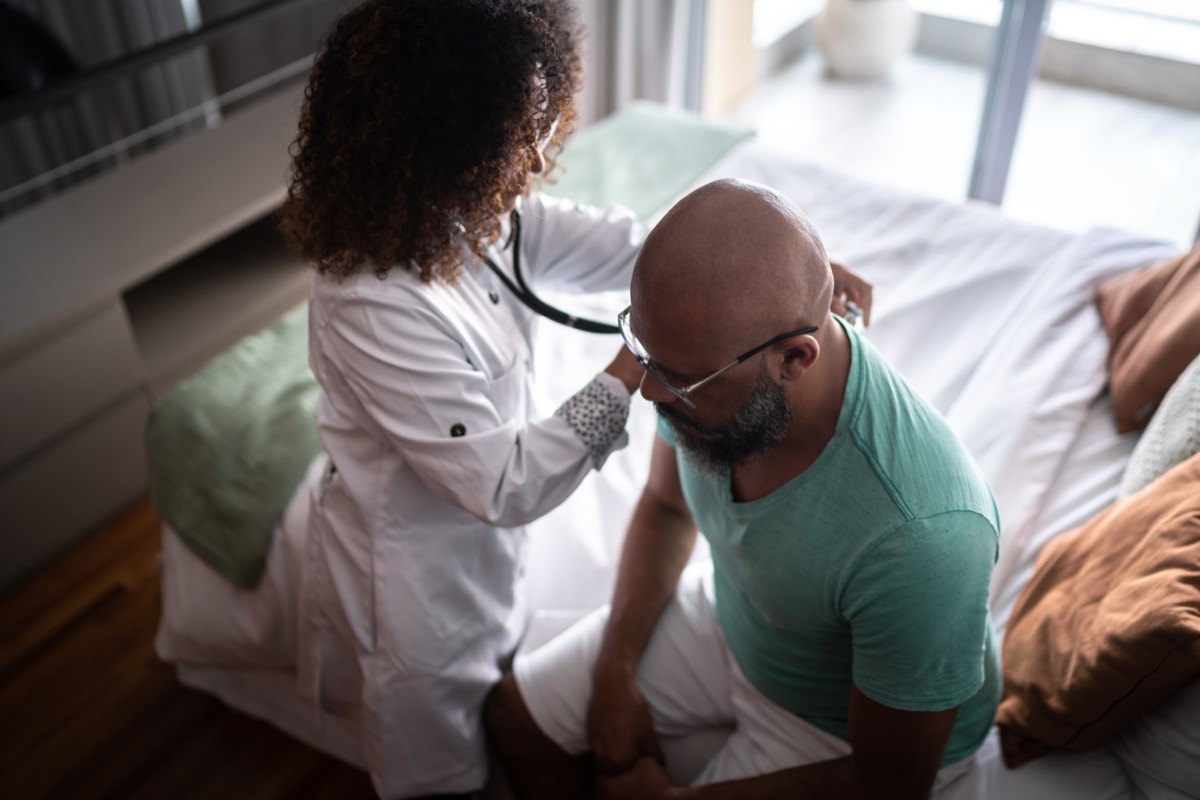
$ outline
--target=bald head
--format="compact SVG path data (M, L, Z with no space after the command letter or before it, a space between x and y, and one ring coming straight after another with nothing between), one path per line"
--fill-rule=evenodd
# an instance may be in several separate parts
M760 184L724 179L702 186L678 202L649 235L639 256L633 278L634 319L647 319L638 311L651 308L665 326L676 316L677 322L703 320L704 331L735 346L804 325L822 323L828 313L834 283L823 246L812 224L790 200Z

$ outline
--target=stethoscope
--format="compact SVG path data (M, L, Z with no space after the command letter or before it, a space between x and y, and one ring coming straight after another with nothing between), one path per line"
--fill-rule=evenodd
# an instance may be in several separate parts
M484 260L489 268L522 303L537 314L558 323L584 332L604 334L616 334L620 332L618 326L593 320L577 317L547 303L533 293L524 280L521 267L521 250L520 246L521 228L520 213L515 208L510 215L513 271L516 279L516 283L503 273L498 265L489 257Z
M513 250L512 261L516 284L504 274L496 263L489 257L484 260L488 267L521 302L536 313L555 322L584 332L604 334L616 334L621 332L617 326L572 315L547 303L533 293L525 281L522 273L520 247L521 226L519 210L515 209L510 214L511 235L509 240ZM843 297L846 311L842 316L853 326L862 329L863 311L848 297Z

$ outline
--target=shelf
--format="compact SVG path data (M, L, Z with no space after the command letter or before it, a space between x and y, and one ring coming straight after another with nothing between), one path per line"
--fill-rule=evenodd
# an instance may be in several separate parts
M82 536L145 491L146 471L140 439L149 405L142 391L134 391L107 407L23 464L21 469L0 472L0 508L4 509L4 536L0 538L0 591L10 588L50 558L78 541Z
M124 299L153 398L161 397L169 388L242 338L261 329L306 298L311 272L296 255L285 248L276 229L276 218L273 212L125 293Z
M306 297L310 271L284 248L273 215L284 196L289 144L295 136L302 86L296 82L226 116L218 126L191 135L0 220L0 386L13 429L0 438L0 503L16 536L0 537L0 590L88 531L146 489L143 427L153 400L241 338L267 326Z
M0 221L0 364L48 334L222 238L278 206L284 196L289 143L294 139L303 85L297 81L226 117L218 127L194 134L142 156L124 167L106 173Z

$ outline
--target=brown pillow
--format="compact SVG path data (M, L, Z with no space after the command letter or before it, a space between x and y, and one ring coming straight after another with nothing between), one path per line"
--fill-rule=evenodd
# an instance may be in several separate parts
M1097 746L1200 673L1200 454L1196 454L1137 492L1115 503L1083 526L1048 543L1040 555L1034 573L1015 605L1002 648L1004 686L997 717L1004 760L1012 768L1054 749L1084 750Z
M1144 269L1120 275L1102 284L1097 292L1097 304L1109 339L1109 369L1112 403L1119 433L1143 429L1175 380L1200 352L1200 245L1188 253Z

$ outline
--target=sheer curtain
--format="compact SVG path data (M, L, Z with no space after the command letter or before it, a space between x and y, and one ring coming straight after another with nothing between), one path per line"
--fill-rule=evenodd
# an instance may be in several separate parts
M581 124L587 124L608 115L633 99L648 99L698 111L700 106L706 0L577 0L585 27L584 58L585 80L579 101Z

